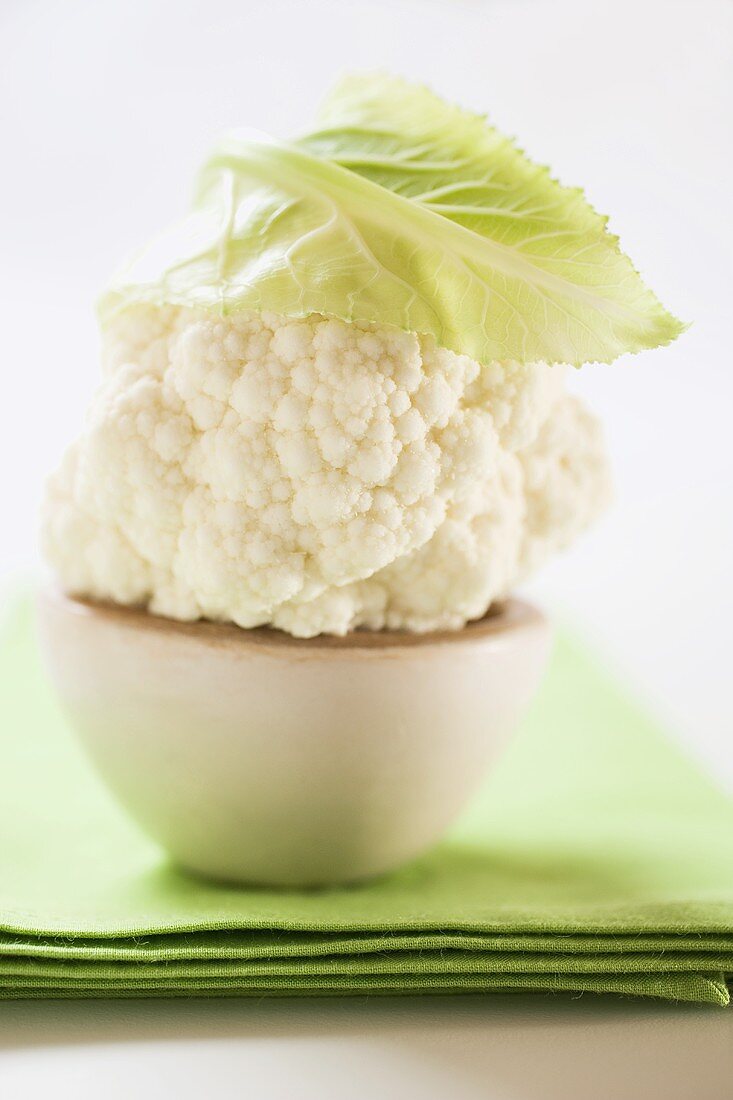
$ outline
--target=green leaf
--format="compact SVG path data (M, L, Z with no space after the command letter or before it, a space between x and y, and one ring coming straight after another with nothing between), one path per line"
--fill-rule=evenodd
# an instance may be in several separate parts
M234 135L222 141L202 170L191 215L143 252L115 281L102 303L102 317L138 301L203 306L224 313L246 308L299 316L315 312L350 320L377 322L433 336L439 344L483 362L498 360L565 362L611 361L619 355L668 343L684 329L658 302L579 190L562 187L480 117L445 104L427 90L387 76L350 77L333 92L324 109L321 128L290 145L255 134Z

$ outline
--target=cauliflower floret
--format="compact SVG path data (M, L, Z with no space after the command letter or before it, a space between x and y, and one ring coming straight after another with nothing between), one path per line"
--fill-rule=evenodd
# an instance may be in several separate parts
M455 628L480 615L544 557L586 525L606 499L606 473L597 423L563 392L562 368L504 363L481 367L469 358L437 347L432 339L370 324L350 324L316 315L299 320L244 311L225 318L186 308L136 307L120 315L104 334L104 380L90 408L84 432L51 480L44 509L43 536L47 556L68 592L142 606L171 618L228 620L248 628L268 622L299 636L346 632L359 626L413 629Z

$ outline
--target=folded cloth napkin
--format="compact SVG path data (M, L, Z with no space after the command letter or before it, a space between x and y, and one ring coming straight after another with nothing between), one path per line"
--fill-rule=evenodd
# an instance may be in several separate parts
M0 647L0 997L309 995L549 990L608 992L723 1004L730 1001L724 975L733 973L733 806L598 669L579 646L561 639L539 698L502 763L464 818L437 850L396 874L356 887L302 891L242 889L216 885L182 874L123 816L92 773L63 720L38 661L29 608L14 612Z

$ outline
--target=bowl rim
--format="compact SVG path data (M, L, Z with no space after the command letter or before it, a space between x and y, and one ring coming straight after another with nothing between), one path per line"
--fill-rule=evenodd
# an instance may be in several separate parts
M54 610L82 619L102 621L129 630L143 631L152 635L185 638L216 647L268 649L299 651L379 652L388 649L411 649L429 646L461 645L547 625L545 615L533 605L514 596L494 603L482 617L471 621L459 628L418 633L406 630L374 630L359 628L345 635L322 634L307 638L293 636L282 630L269 626L243 628L234 623L207 620L183 621L156 614L139 605L126 605L69 594L56 585L49 585L39 592L38 601Z

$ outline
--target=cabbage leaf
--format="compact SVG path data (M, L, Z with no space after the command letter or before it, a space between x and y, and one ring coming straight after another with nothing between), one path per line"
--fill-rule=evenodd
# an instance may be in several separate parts
M428 90L386 75L347 77L327 100L317 129L289 144L250 131L225 137L202 168L190 216L143 251L117 276L101 303L102 318L137 302L207 307L223 314L239 309L265 310L296 317L316 312L350 321L376 322L433 336L438 344L481 361L610 362L619 355L669 343L684 327L662 307L579 190L561 186L481 117L446 104Z

